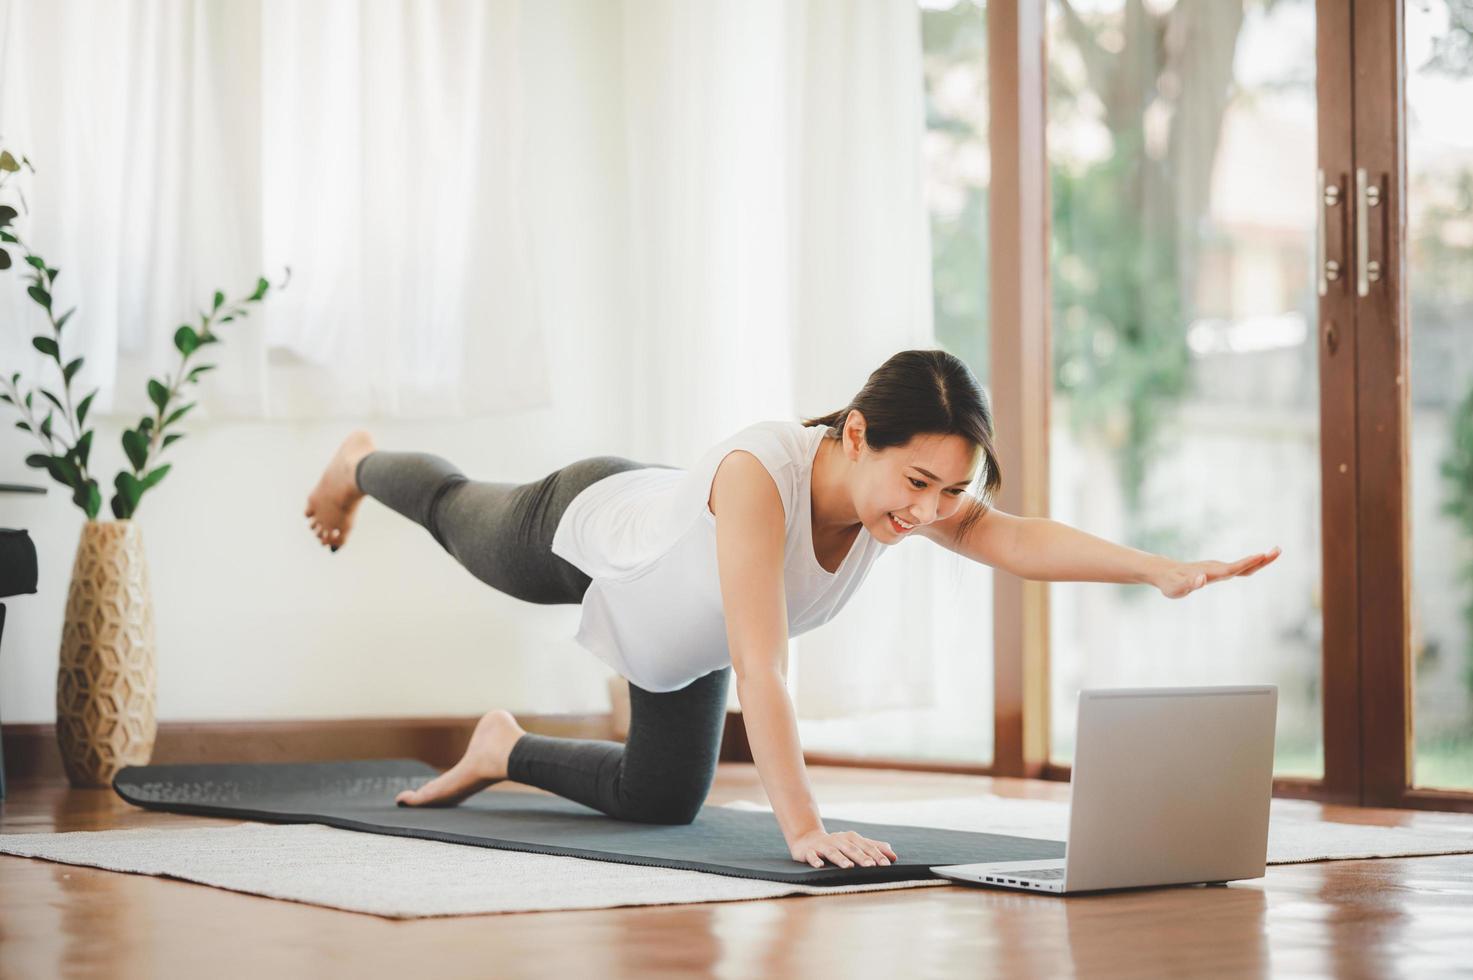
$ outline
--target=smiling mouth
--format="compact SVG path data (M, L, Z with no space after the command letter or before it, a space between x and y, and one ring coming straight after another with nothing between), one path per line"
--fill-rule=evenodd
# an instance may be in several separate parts
M887 514L892 530L899 534L903 534L913 530L916 525L907 525L901 524L897 518L892 514Z

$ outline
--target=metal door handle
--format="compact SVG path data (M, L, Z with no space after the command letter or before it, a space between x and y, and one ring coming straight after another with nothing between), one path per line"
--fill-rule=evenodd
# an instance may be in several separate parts
M1381 281L1381 263L1369 259L1368 209L1381 204L1381 191L1379 183L1370 183L1365 168L1356 168L1356 245L1357 267L1357 295L1365 298L1369 293L1369 283Z
M1329 282L1338 281L1340 274L1340 264L1336 261L1327 258L1327 232L1326 209L1337 205L1340 199L1340 189L1337 184L1326 185L1324 169L1318 169L1317 174L1317 190L1316 207L1317 223L1315 263L1318 295L1322 297L1327 294Z

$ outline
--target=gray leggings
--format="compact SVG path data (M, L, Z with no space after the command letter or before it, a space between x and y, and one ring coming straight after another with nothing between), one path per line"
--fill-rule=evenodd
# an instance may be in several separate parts
M550 544L564 510L578 493L604 476L649 465L614 456L599 456L572 463L533 483L520 484L471 481L445 459L425 453L374 451L359 462L355 478L361 491L425 527L439 544L480 580L515 598L540 604L579 603L592 579L550 550ZM725 717L730 666L702 676L678 691L655 694L630 683L631 717L627 742L563 738L527 733L518 740L510 755L508 777L594 808L616 818L646 823L685 824L695 819L713 783Z

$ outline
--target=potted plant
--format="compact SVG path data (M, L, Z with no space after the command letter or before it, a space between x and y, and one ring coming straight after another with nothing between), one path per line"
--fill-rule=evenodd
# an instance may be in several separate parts
M147 393L155 411L122 433L121 446L128 465L113 477L109 505L113 519L99 519L104 495L90 457L94 430L85 427L96 389L76 400L71 385L85 358L70 356L65 329L77 308L59 314L54 304L59 268L51 266L27 244L14 222L29 210L16 178L24 171L35 173L29 160L0 147L0 271L14 269L26 279L28 295L44 316L46 327L31 344L54 365L62 384L31 387L18 372L0 372L0 399L21 415L15 426L37 438L43 451L26 456L27 465L44 471L71 491L71 499L86 515L74 561L64 621L57 686L57 737L64 767L72 786L107 786L121 767L149 763L157 730L155 644L151 597L140 529L133 519L144 496L170 473L171 464L159 462L169 446L185 436L177 426L196 403L187 401L189 391L215 364L191 362L220 340L216 328L248 315L248 306L262 302L273 286L260 277L249 294L233 300L218 290L196 323L179 325L172 340L180 358L174 371L148 382ZM289 267L279 288L284 288L290 277Z

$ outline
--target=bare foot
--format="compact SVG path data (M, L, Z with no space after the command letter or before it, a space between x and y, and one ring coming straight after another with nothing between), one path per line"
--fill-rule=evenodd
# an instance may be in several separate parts
M497 709L489 712L479 720L463 758L453 767L416 790L405 790L396 796L396 804L413 806L454 806L491 785L506 778L511 749L525 732L508 711Z
M376 448L371 436L366 430L358 430L349 434L327 465L317 485L309 495L305 513L314 534L334 552L345 543L352 525L354 512L364 495L356 484L356 469L358 462Z

